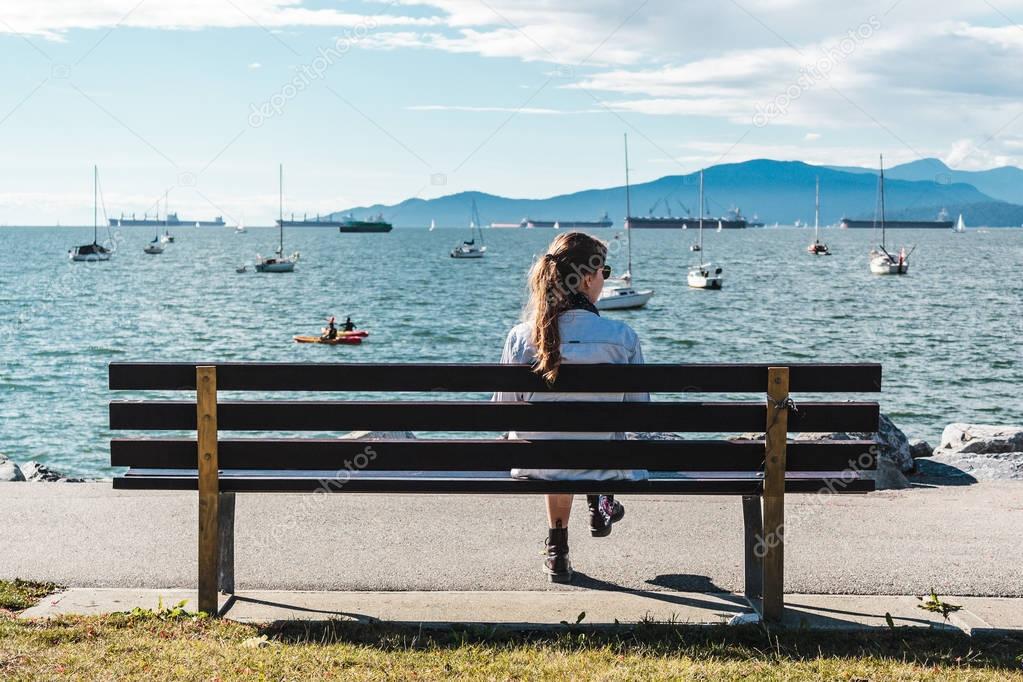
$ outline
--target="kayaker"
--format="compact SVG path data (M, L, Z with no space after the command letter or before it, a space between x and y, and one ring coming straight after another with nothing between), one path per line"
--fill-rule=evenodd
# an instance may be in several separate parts
M555 382L562 364L642 364L643 360L639 339L635 331L625 323L601 316L595 304L610 273L610 267L606 265L607 249L603 242L581 232L569 232L556 236L542 257L536 260L528 276L529 300L521 323L512 328L507 337L501 359L502 364L527 364L549 384ZM546 494L548 532L543 570L552 582L569 582L572 578L568 544L568 525L573 498L571 494ZM511 476L517 478L578 481L643 480L649 476L646 470L627 470L628 461L622 461L623 468L616 470L540 469L512 469ZM497 392L492 399L497 401L542 403L548 401L649 401L648 393L594 393L580 399L579 394L553 392ZM612 495L587 495L590 534L596 538L610 535L612 525L623 518L625 509ZM568 439L612 440L625 439L621 433L513 432L508 435L513 439L539 440Z
M344 332L351 332L355 330L356 326L352 320L350 316L348 316L343 326Z
M333 340L337 338L338 331L335 322L335 317L331 316L328 320L328 326L325 333L322 338L329 340Z

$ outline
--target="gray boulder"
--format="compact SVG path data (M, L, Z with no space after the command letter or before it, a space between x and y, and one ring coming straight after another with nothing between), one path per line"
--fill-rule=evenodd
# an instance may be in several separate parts
M909 444L911 456L915 459L927 457L931 457L934 449L932 447L926 440L918 439L913 439Z
M950 452L985 454L998 453L1023 452L1023 427L988 425L980 425L961 423L951 423L942 431L941 442L935 454L946 454Z
M25 477L22 471L16 463L3 455L0 455L0 482L10 482L25 481Z
M23 466L22 469L26 481L33 482L80 482L84 479L69 477L63 474L50 468L44 464L36 461L30 461Z
M954 423L948 425L943 431L940 445L934 452L932 460L946 478L960 478L972 480L1023 480L1023 427Z
M1023 480L1023 452L972 453L968 452L944 452L939 449L937 454L929 460L940 465L945 465L951 468L946 470L950 476L968 476L978 480Z

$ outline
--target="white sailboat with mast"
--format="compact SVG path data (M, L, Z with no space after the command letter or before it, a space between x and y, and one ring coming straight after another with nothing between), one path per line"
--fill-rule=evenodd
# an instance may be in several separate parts
M81 245L74 248L67 253L71 261L78 262L90 262L109 261L113 250L98 243L98 169L94 164L94 241L90 244Z
M154 237L155 238L144 247L144 253L151 255L159 255L163 253L165 249L164 243L161 239L158 228ZM167 217L165 212L164 228L166 232L167 226ZM158 219L159 209L157 200L156 218Z
M959 234L965 233L966 229L965 223L962 214L959 214L958 219L954 228L954 233Z
M483 235L478 210L474 198L471 204L470 227L470 239L462 241L462 243L453 248L449 255L453 258L464 259L476 259L484 257L487 248L483 243ZM479 241L477 244L477 237Z
M814 221L815 237L814 242L807 247L807 251L812 255L831 255L828 245L820 241L819 224L820 190L819 175L815 183L815 223Z
M687 285L692 288L717 290L722 288L723 282L722 268L710 262L702 262L690 268L687 274ZM699 233L699 241L695 249L690 249L696 252L703 252L704 174L701 168L699 179L699 202L700 206Z
M300 255L297 251L289 256L284 256L283 241L284 226L283 215L283 167L282 163L279 167L279 217L277 221L279 226L279 244L274 256L266 257L256 256L255 271L261 273L284 273L293 272Z
M886 240L883 154L880 158L880 171L878 185L878 197L880 213L881 235L881 243L878 249L871 249L869 256L870 269L872 273L880 275L903 275L908 273L909 263L909 256L912 252L907 254L904 246L897 255L887 252Z
M622 275L606 281L595 305L598 310L613 310L642 308L654 296L654 290L650 289L638 290L632 286L631 227L630 222L631 206L628 158L627 133L624 139L625 149L626 211L625 227L627 248L627 269Z

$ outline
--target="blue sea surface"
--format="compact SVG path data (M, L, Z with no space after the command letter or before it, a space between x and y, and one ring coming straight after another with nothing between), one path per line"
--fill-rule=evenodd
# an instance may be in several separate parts
M301 261L293 274L255 274L251 266L256 253L271 254L277 239L277 229L177 228L177 241L156 257L141 251L154 234L149 228L117 228L113 260L99 264L70 263L66 250L91 240L91 228L0 228L0 252L9 254L6 268L0 269L0 452L19 462L36 459L71 475L110 476L107 402L116 396L107 389L107 363L113 361L478 362L498 360L507 329L519 319L525 296L525 272L555 234L553 230L489 230L484 234L490 252L483 260L453 260L447 252L468 230L397 229L388 234L343 235L324 227L287 230L285 251L300 250ZM944 425L951 422L1023 423L1023 229L971 229L963 236L944 231L902 230L889 232L889 244L916 244L908 277L880 277L869 274L867 253L876 240L871 230L824 230L835 255L815 258L804 251L813 231L782 228L706 232L704 257L722 263L726 279L722 292L691 290L685 285L695 231L634 231L633 270L636 286L657 291L646 309L603 313L632 325L640 335L648 362L720 362L877 361L885 365L881 409L911 436L936 442ZM293 343L294 334L315 334L331 315L349 315L372 334L363 345L331 347ZM611 263L618 272L625 270L624 248L615 248ZM621 230L613 228L595 233L611 241ZM235 272L245 262L249 272Z

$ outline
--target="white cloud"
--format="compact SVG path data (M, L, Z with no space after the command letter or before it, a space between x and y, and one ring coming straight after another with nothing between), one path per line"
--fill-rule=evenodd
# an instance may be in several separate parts
M822 137L820 133L812 132L807 132L804 136L804 141L808 141L810 142L818 140Z
M249 64L248 64L247 68L251 70L256 70L261 68L263 66L258 62L253 62Z
M562 110L547 108L525 107L520 108L512 107L490 106L439 105L413 105L405 108L414 111L446 111L488 113L509 113L543 115L562 115L588 112L580 110ZM595 112L598 110L590 110L589 113Z
M954 142L948 152L943 155L938 155L948 166L957 170L979 170L1010 165L1023 165L1023 138L1016 136L1007 137L993 137L982 139L961 139Z
M211 2L207 0L176 0L172 2L139 2L135 0L95 0L86 4L75 0L51 0L43 3L32 0L7 0L4 4L4 15L0 27L0 33L18 33L43 36L50 39L61 40L66 32L73 29L104 29L117 26L171 30L215 28L249 28L257 26L269 29L292 27L423 26L436 25L440 20L436 17L414 17L388 14L359 14L330 9L312 9L301 6L301 0L239 0L235 2Z

